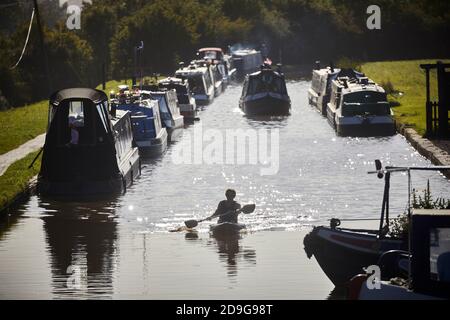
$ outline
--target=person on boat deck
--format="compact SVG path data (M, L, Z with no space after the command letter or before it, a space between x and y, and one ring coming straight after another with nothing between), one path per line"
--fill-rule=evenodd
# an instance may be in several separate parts
M222 200L218 205L217 209L213 215L208 219L212 219L216 217L220 216L218 222L219 223L227 222L236 223L238 222L238 214L236 211L240 209L242 206L233 199L236 197L236 191L232 189L228 189L225 193L227 200ZM228 212L232 213L221 216L221 215Z
M79 133L76 127L75 122L76 122L74 118L70 118L69 121L69 126L71 130L71 139L69 143L69 145L78 145L79 141Z

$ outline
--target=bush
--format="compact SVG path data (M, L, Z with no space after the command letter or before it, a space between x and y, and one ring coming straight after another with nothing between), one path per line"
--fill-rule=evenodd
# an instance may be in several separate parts
M446 199L442 198L433 199L431 193L429 180L427 183L427 188L423 192L423 196L417 194L416 190L413 188L413 197L412 208L415 209L450 209L450 199ZM408 213L404 212L397 217L391 220L389 228L389 233L392 237L401 238L406 238L408 234L409 228L409 224Z

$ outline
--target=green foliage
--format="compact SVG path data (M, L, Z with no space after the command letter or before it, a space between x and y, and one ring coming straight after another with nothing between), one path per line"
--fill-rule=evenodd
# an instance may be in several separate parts
M14 198L25 191L31 178L38 174L40 168L41 162L39 158L35 163L33 167L29 169L28 167L38 152L38 151L28 155L24 158L12 164L2 176L0 176L0 211L6 207L6 206L10 205Z
M347 57L341 57L337 62L336 66L340 68L353 69L359 71L361 71L361 65L362 63L358 61L356 61Z
M316 60L335 61L341 58L344 65L355 66L355 61L366 61L446 56L450 51L449 42L442 40L447 38L450 21L450 1L430 0L380 0L376 3L382 8L382 29L376 32L366 28L367 7L373 3L369 0L350 1L346 0L184 0L93 0L92 5L86 4L82 14L81 31L70 31L65 28L66 12L58 6L58 1L39 1L42 21L46 25L45 34L52 78L54 85L53 90L71 86L92 86L100 82L103 64L106 69L108 78L130 78L133 72L134 47L142 40L146 43L143 63L145 75L155 72L172 73L178 61L188 61L194 57L196 49L203 46L219 46L224 48L237 43L258 46L265 43L273 60L283 57L283 64L308 64ZM9 70L20 55L27 30L32 4L26 0L0 11L0 88L6 100L13 106L18 106L45 98L49 95L43 60L35 23L24 59L17 69ZM404 99L391 99L393 103L400 103L405 106ZM397 87L395 79L391 78L392 83Z
M423 195L418 194L416 190L413 188L412 197L412 203L411 205L413 209L450 209L450 199L440 198L434 199L431 193L430 184L428 179L426 189L422 191ZM408 213L406 212L393 219L391 219L389 227L389 234L394 237L401 238L406 238L408 234L409 228L409 224Z
M0 112L0 133L0 154L5 153L17 147L40 134L45 132L48 118L48 101L44 101L19 108L10 109Z
M450 209L450 199L446 199L442 198L433 199L433 197L431 193L429 180L428 180L426 189L424 190L423 191L423 196L419 195L417 195L417 191L413 189L413 202L412 204L413 208L418 209Z
M437 58L428 60L415 60L393 61L376 62L364 63L360 70L376 82L383 85L390 81L394 92L388 94L388 99L392 105L397 107L394 110L394 115L397 122L411 126L420 134L424 134L426 129L426 114L425 103L426 99L425 80L425 75L419 64L436 63ZM430 72L431 94L431 99L437 99L437 82L436 71ZM450 60L442 60L448 63Z

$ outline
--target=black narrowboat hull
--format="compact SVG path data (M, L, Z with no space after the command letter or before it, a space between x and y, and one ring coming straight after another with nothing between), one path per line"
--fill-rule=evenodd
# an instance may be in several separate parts
M74 197L78 198L95 197L103 195L115 195L123 193L126 189L126 178L119 174L117 177L106 180L97 181L83 180L78 180L61 182L51 181L44 178L38 178L37 191L41 196L54 197L61 198Z
M247 97L243 99L240 106L244 113L251 116L262 115L289 115L290 111L291 104L289 98L283 97L282 96L278 97L274 95L270 94L265 95L260 97L251 98Z
M363 268L372 265L376 265L381 255L386 251L404 249L407 243L399 239L377 239L376 234L371 234L352 231L346 231L324 227L315 227L304 239L304 249L309 259L313 254L321 268L335 286L342 286L347 284L353 276L364 272Z
M125 192L128 187L133 184L134 180L140 176L141 172L141 164L138 149L134 147L124 158L119 165L119 172L114 176L104 179L92 179L81 176L76 177L69 181L53 181L41 175L38 177L37 186L37 191L41 196L60 198L86 198L102 196L107 196L120 194Z
M358 137L362 137L385 136L391 136L396 133L396 129L394 123L386 123L384 124L371 124L367 125L363 124L343 125L336 124L336 131L339 136Z

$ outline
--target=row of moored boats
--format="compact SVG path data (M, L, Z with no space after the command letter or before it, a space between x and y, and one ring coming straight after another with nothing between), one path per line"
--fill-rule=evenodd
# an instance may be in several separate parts
M261 52L251 49L236 50L226 55L221 48L203 48L197 51L197 57L187 65L181 63L179 69L174 72L173 76L148 83L141 82L131 88L127 85L120 85L117 90L111 92L109 98L103 91L85 88L76 88L60 90L50 97L49 121L41 168L38 178L38 191L41 195L80 197L103 194L108 195L123 192L141 173L141 156L152 157L161 155L184 128L185 123L199 119L199 107L209 104L224 91L232 81L248 79L257 73L266 72L267 66L262 71L263 59Z
M322 68L318 65L312 76L312 84L308 94L310 104L318 109L321 114L327 118L329 123L336 131L338 135L345 136L386 136L395 134L395 124L392 111L389 104L385 90L375 82L364 75L364 74L352 69L340 69L332 67Z

